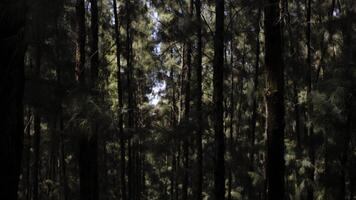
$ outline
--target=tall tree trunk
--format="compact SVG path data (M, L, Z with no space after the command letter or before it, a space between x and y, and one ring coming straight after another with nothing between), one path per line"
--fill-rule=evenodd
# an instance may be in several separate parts
M99 41L98 32L99 31L98 24L98 5L97 0L90 0L91 24L91 37L90 48L91 52L90 55L91 79L91 83L93 88L96 87L98 75L99 67L99 58L98 39Z
M31 119L33 118L32 115L31 110L28 106L28 110L27 119L28 121L26 127L25 126L26 132L26 141L24 145L26 150L25 158L26 166L26 170L25 181L26 179L25 188L25 192L26 200L31 200L31 177L30 175L31 171L31 145L31 125L33 120Z
M285 123L284 116L285 112L284 107L284 67L282 53L282 36L281 31L280 8L279 9L280 0L267 0L265 6L265 51L266 79L267 79L266 86L267 125L266 127L267 137L267 162L266 170L267 190L267 200L283 200L285 195L284 182L284 173L285 169L284 160L284 133Z
M252 108L251 125L251 153L249 170L254 172L255 164L255 144L256 132L257 112L258 104L257 99L258 101L258 97L259 75L259 67L260 47L260 42L259 38L260 30L261 8L260 7L258 10L258 17L256 25L256 43L255 62L254 83L254 87ZM252 179L250 178L250 183L249 199L253 199L255 195L252 182Z
M61 159L60 163L61 169L61 182L63 194L62 193L64 200L68 200L69 198L69 191L67 174L66 167L64 142L64 128L63 115L62 111L63 109L61 103L59 109L59 121L60 143L60 153Z
M18 184L21 166L23 142L23 103L24 71L24 62L25 44L24 39L25 17L25 0L14 0L12 1L6 1L1 3L0 12L1 17L0 24L1 29L0 38L1 43L0 48L0 75L1 85L0 94L2 101L0 109L0 113L6 114L6 117L0 121L0 128L1 132L0 137L0 163L2 163L2 169L0 173L1 180L0 185L0 199L4 199L13 200L17 199Z
M125 173L126 175L125 168L125 144L124 140L123 119L123 94L122 90L121 71L120 42L119 19L117 9L117 4L116 0L113 0L114 22L116 48L117 70L117 77L118 99L118 114L119 130L120 152L120 176L121 182L120 180L121 186L120 185L121 196L122 200L126 200L126 182Z
M308 136L309 156L312 166L309 172L309 181L307 195L307 199L309 200L313 200L314 198L314 190L313 186L314 180L314 176L315 168L314 170L315 158L315 145L313 140L314 134L312 117L313 113L313 106L311 97L312 87L312 75L313 69L312 71L311 56L311 1L313 0L307 0L307 6L306 4L307 14L306 20L307 24L306 36L307 42L306 40L307 50L307 65L308 69L307 84L307 120L308 124L307 126Z
M85 29L85 5L84 0L76 0L76 32L77 36L76 41L76 62L75 73L77 82L82 86L84 86L85 82L84 72L85 58L85 34L86 36Z
M40 111L36 110L35 109L34 120L34 158L33 177L33 198L34 200L38 200L39 198L39 185L40 167L41 169L40 162L40 152L41 134L41 130L40 126L41 122L41 118L38 112Z
M189 124L190 122L190 92L191 88L190 84L191 80L191 74L192 52L192 48L190 39L189 38L187 42L185 45L186 50L185 51L186 55L185 59L184 66L186 74L185 73L184 86L185 90L184 109L184 119L185 123ZM189 172L188 174L189 168L189 141L191 137L190 138L189 132L190 131L186 130L186 134L184 138L183 144L184 158L184 168L183 189L183 195L182 199L187 200L188 198ZM193 12L193 0L190 0L189 3L188 10L188 14L190 18L192 18Z
M95 134L89 136L85 133L81 133L79 144L79 172L80 178L80 200L93 200L98 199L97 194L97 188L95 187L95 183L94 179L97 177L93 177L93 165L96 165L95 161L91 159L92 154L91 148L93 144L91 141L96 139ZM85 39L86 35L85 30L85 4L84 0L77 0L76 5L77 40L76 43L76 79L80 87L84 88L85 84L84 70L85 60Z
M197 33L197 53L196 68L197 86L196 93L197 91L196 98L196 104L197 128L196 132L197 152L197 173L196 194L196 200L202 200L203 170L203 156L202 137L203 133L202 110L202 94L203 96L202 89L202 32L201 9L201 0L195 0L197 26L196 35Z
M229 113L230 117L229 132L229 149L230 157L232 158L234 145L234 136L233 138L234 132L234 118L236 105L235 104L235 98L234 94L235 90L234 75L234 52L235 54L234 47L234 38L232 35L230 42L230 64L231 68L230 81L231 86L230 90L230 108ZM231 158L228 169L228 194L227 198L228 200L232 200L232 187L233 177L232 173L233 169L233 158L232 160ZM229 19L231 23L233 19L233 9L232 4L229 4ZM234 29L234 25L232 22L230 32L233 33Z
M38 105L36 105L34 109L34 153L33 184L33 198L34 200L38 200L39 198L39 185L40 167L41 169L40 162L40 156L41 134L41 119L40 110ZM39 82L40 78L41 60L42 55L41 48L41 32L39 27L37 27L37 35L35 47L35 59L34 80Z
M127 70L126 74L127 78L127 82L128 102L128 128L129 130L128 149L128 200L132 200L133 195L132 190L132 171L131 167L132 163L131 152L131 146L132 144L131 137L133 133L134 125L134 107L133 80L133 76L132 55L132 48L131 27L131 14L130 16L131 8L131 4L130 0L126 0L125 2L126 14L126 50Z
M90 0L91 24L91 41L90 47L91 55L90 60L91 90L94 95L97 88L97 84L99 64L98 33L98 7L97 0ZM89 138L88 143L88 156L89 162L88 160L90 171L90 175L88 174L90 181L91 194L91 199L95 200L99 199L98 171L98 132L99 126L98 122L94 119L91 123L92 134Z
M225 151L224 132L223 127L223 83L224 53L224 0L215 0L216 8L215 7L216 14L215 34L214 43L214 62L213 85L214 87L213 92L214 114L214 122L215 144L215 158L214 181L214 195L216 200L224 200L225 196L225 161L224 157Z

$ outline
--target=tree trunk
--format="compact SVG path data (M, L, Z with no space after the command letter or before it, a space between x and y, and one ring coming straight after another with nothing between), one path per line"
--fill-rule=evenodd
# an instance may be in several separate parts
M116 48L117 70L117 77L118 99L118 115L119 129L120 151L120 174L121 184L120 188L122 200L126 200L126 186L125 173L126 175L125 168L125 144L124 140L123 119L123 94L122 89L121 72L120 41L119 20L117 10L117 4L116 0L113 0L114 22Z
M223 122L223 83L224 53L224 0L215 0L216 8L215 7L216 14L215 34L214 43L214 62L213 85L214 87L213 92L214 114L214 122L215 144L215 158L214 181L214 195L216 200L224 200L225 196L225 161L224 157L225 149Z
M26 127L25 126L26 132L26 141L24 145L26 150L25 159L26 164L26 168L25 181L26 179L25 188L25 192L26 200L31 200L31 177L30 175L31 171L31 145L31 132L32 116L31 110L32 109L28 108L27 120L28 120Z
M192 50L191 41L188 39L187 43L184 45L186 49L185 51L186 55L183 54L185 62L183 62L183 63L185 70L184 70L186 74L185 73L184 86L185 90L184 109L184 121L189 127L190 119L190 94L191 86L190 88L191 76L191 70L192 54ZM186 129L186 134L184 138L183 144L184 158L184 168L183 189L183 195L182 199L187 200L188 198L189 172L188 174L189 168L189 143L190 137L188 129ZM193 12L193 2L194 1L190 0L189 4L188 13L189 17L192 18Z
M282 42L279 0L267 0L265 6L265 51L266 79L267 79L266 88L267 123L266 129L267 135L267 164L266 169L267 191L267 200L280 200L284 199L285 192L284 187L284 173L285 169L284 160L284 129L285 125L284 114L285 113L284 106L284 70L282 52Z
M76 0L76 32L77 36L76 41L76 64L75 73L77 82L82 86L85 84L84 70L85 60L85 34L86 36L85 29L85 5L84 0Z
M202 200L202 196L203 174L203 156L202 137L203 133L202 110L202 94L203 96L202 89L202 33L201 10L201 0L195 0L196 13L197 27L197 56L196 61L197 63L196 68L197 86L196 93L197 91L196 97L197 127L196 134L197 140L196 138L197 146L197 171L196 200Z
M128 194L127 198L128 200L132 200L133 195L132 190L132 171L131 166L132 162L131 153L131 142L132 144L131 138L133 133L134 125L134 104L133 83L133 67L131 62L132 56L132 48L131 27L131 14L130 16L131 9L131 5L130 0L126 0L125 2L126 12L126 50L127 70L126 74L127 78L127 82L128 102L128 128L129 132L128 147Z
M41 135L41 118L39 105L36 105L34 109L34 156L33 187L33 198L34 200L38 200L39 198L39 178L41 169L40 162L41 157L40 157ZM34 80L39 82L40 78L41 60L42 55L41 48L41 37L40 28L36 27L37 29L37 35L35 47L35 59Z
M259 72L259 67L260 47L260 39L259 41L260 28L261 10L259 7L258 12L258 17L256 25L256 43L255 62L254 83L253 102L252 106L251 127L251 153L249 170L253 172L254 172L255 164L255 144L256 132L257 112L258 104L257 100L258 100ZM250 186L249 194L249 198L252 199L256 196L255 195L252 182L252 178L250 178L249 188Z
M312 75L311 54L311 1L313 0L309 0L305 3L307 3L306 7L307 11L307 19L306 17L307 26L306 35L307 39L306 43L307 47L307 65L308 69L307 84L307 117L308 123L307 128L308 134L309 158L311 162L312 166L309 172L309 181L307 195L307 199L309 200L313 200L314 198L314 190L313 186L314 180L314 175L315 169L314 171L315 161L315 148L313 139L314 135L313 124L312 118L313 108L311 96L312 88Z
M14 0L12 1L6 1L1 3L0 12L1 17L0 24L1 29L0 38L1 43L0 48L0 76L1 84L0 95L2 99L2 103L0 109L0 113L6 114L6 117L0 121L0 127L1 131L0 138L0 161L3 169L0 173L1 180L0 187L0 199L4 199L13 200L17 199L18 184L22 159L23 139L23 106L24 68L24 60L25 46L24 37L25 15L25 0Z
M38 111L35 110L34 117L34 158L33 177L33 198L34 200L38 200L39 198L39 185L40 167L41 169L40 162L40 152L41 134L41 130L40 126L41 122L41 118L38 112Z

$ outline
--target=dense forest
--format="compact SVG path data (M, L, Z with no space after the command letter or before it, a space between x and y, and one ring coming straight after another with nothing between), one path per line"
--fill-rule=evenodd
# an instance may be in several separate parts
M356 93L356 0L40 0L0 0L0 111L2 118L0 122L0 193L1 200L241 200L356 200L356 194Z

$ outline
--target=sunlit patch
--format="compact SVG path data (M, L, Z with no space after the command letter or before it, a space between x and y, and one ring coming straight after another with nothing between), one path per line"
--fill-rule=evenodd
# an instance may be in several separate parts
M155 106L160 102L161 98L161 91L164 91L166 88L166 82L165 81L161 82L157 82L154 86L153 85L152 92L146 96L149 98L149 102L150 104Z

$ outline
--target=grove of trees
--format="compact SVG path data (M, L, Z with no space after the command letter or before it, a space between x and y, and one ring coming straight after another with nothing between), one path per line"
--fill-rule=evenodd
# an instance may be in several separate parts
M0 111L2 117L0 124L0 200L15 200L230 200L356 200L356 102L356 1L350 0L53 0L1 0L0 5Z

